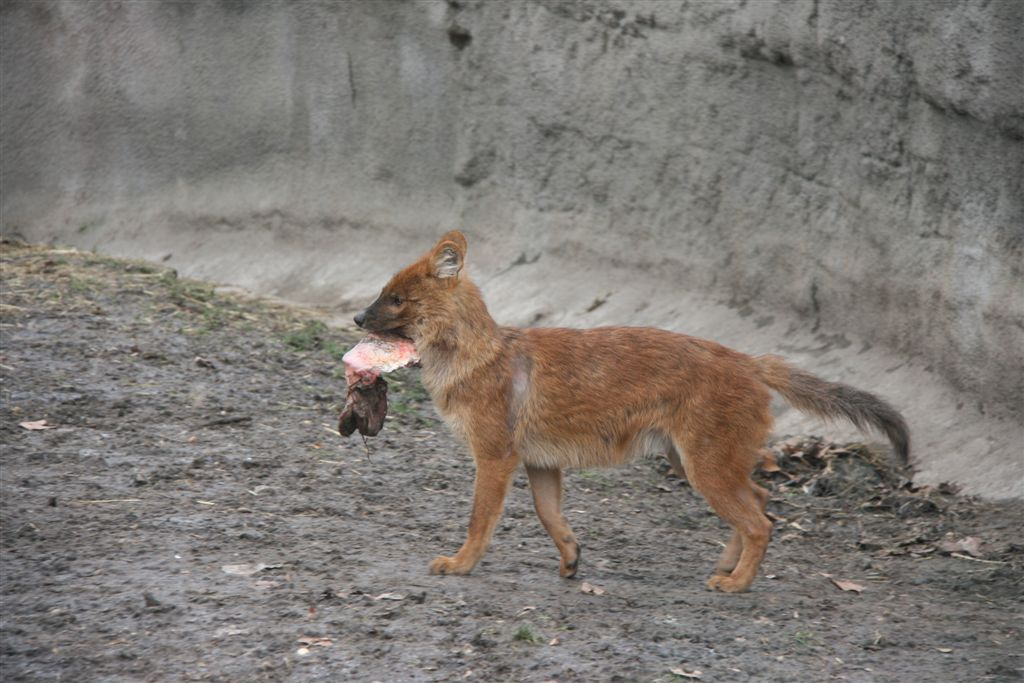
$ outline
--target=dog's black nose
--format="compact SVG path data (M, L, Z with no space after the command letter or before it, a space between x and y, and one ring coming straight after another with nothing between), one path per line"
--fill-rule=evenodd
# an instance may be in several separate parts
M354 321L358 327L362 327L365 321L365 313L359 313L354 317Z

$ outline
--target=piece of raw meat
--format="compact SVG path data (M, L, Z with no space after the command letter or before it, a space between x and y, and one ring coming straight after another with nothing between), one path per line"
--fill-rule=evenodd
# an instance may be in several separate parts
M375 436L382 428L387 412L387 382L379 375L404 367L415 365L420 361L415 347L410 340L394 335L371 333L343 356L348 387L346 403L339 419L338 431L345 437L357 430L364 436Z
M363 436L373 436L380 432L387 413L387 382L379 376L369 385L360 384L350 385L344 408L339 417L338 430L342 436L348 436L358 430Z

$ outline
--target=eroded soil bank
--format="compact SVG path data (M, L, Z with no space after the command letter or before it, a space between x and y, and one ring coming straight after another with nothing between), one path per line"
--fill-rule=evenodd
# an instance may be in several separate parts
M468 515L473 469L467 453L438 421L413 370L390 378L391 414L381 435L364 443L332 434L345 391L339 356L356 338L353 332L326 329L312 313L223 292L148 264L116 261L85 253L6 243L2 255L2 404L0 408L3 680L148 681L197 680L352 681L1018 680L1024 563L1021 503L981 503L945 490L912 490L886 469L884 453L797 437L775 443L779 470L758 474L773 488L774 539L752 593L734 596L711 593L703 587L727 530L695 494L657 459L614 470L574 471L567 480L566 508L584 549L579 580L560 580L556 551L534 515L523 475L517 480L490 553L470 577L432 577L425 572L431 558L459 547Z

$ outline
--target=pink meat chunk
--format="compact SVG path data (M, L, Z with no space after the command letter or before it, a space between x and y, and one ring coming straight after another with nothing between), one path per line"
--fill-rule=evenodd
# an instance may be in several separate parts
M339 418L338 432L347 437L357 430L364 436L375 436L382 427L387 411L387 384L380 374L417 364L420 360L415 348L410 340L394 335L370 334L344 355L348 392L345 406Z
M367 385L372 384L380 374L390 372L400 368L412 366L419 362L419 356L411 340L401 337L384 333L370 333L343 356L346 372L346 379L349 386L359 383Z

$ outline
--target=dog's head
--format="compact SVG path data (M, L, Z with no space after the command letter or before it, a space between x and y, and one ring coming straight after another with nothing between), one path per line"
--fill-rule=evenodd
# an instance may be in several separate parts
M377 332L389 332L415 340L423 337L428 326L437 324L455 313L453 306L454 294L464 279L461 275L467 248L466 238L460 231L450 231L443 236L434 247L417 261L396 273L384 287L376 300L363 312L355 316L354 321L362 329Z

